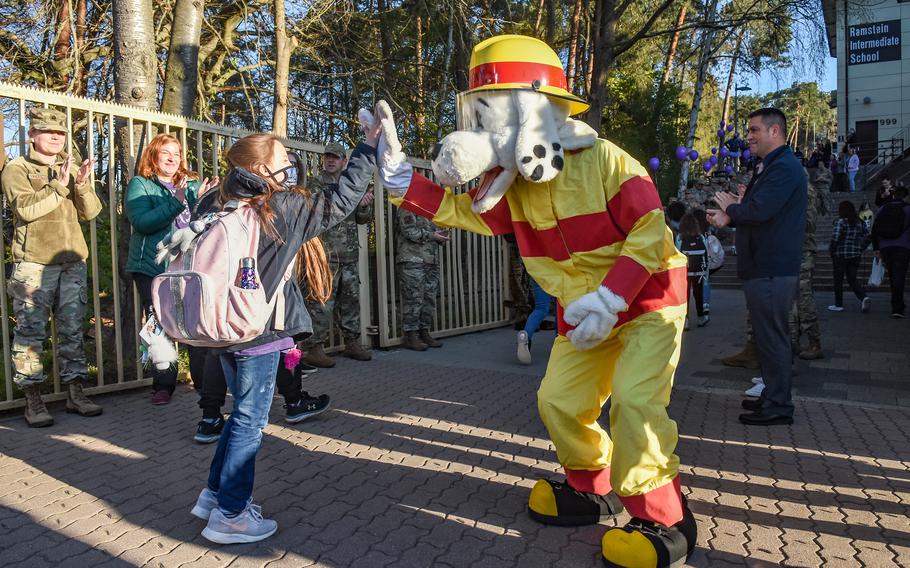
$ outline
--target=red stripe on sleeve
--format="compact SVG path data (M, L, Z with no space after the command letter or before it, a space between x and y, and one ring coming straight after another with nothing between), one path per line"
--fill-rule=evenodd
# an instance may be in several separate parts
M651 276L647 269L630 257L626 256L619 256L607 274L602 283L614 293L620 296L631 306L644 285Z
M650 211L663 207L656 189L651 179L646 176L638 176L625 181L620 186L620 191L608 201L608 208L613 212L617 222L626 233L630 232L636 221Z
M508 234L514 232L511 215L511 211L506 198L502 197L496 205L490 210L479 215L495 235ZM478 187L468 192L472 197L476 194Z
M446 193L443 188L415 171L412 177L411 183L404 196L400 207L421 216L431 219L435 216Z

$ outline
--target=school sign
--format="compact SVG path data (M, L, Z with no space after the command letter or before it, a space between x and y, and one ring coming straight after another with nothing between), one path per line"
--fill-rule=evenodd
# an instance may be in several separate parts
M849 26L848 37L848 65L854 65L885 62L890 61L896 61L901 59L901 19Z

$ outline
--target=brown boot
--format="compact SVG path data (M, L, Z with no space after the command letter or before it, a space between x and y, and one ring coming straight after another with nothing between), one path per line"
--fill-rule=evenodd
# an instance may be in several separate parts
M418 336L418 332L413 331L409 331L405 333L404 341L402 345L405 348L417 351L423 351L427 350L428 346L420 340Z
M100 415L103 411L102 407L94 403L85 395L81 381L74 381L68 384L68 393L66 405L66 413L75 413L87 417Z
M307 354L304 358L305 362L311 365L322 368L330 368L335 366L336 362L326 354L323 348L323 344L319 343L308 350Z
M425 329L419 331L419 339L425 344L429 347L434 348L438 348L442 346L441 342L436 340L430 336L429 331Z
M824 358L821 346L818 342L814 344L810 344L806 349L799 352L799 358L806 360L815 360Z
M54 424L53 418L48 411L41 397L38 385L30 385L22 388L26 397L25 418L29 426L37 428L50 426Z
M347 357L360 361L370 361L372 357L369 351L365 350L361 344L359 337L352 337L348 338L345 338L345 348L342 354Z
M748 341L741 352L721 359L722 364L729 366L746 368L751 369L759 369L760 367L756 348L753 341Z

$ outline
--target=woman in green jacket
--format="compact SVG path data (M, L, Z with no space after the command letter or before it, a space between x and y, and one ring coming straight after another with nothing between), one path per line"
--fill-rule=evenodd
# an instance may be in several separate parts
M155 262L157 244L175 229L187 227L191 212L200 194L218 184L218 179L198 181L198 175L188 170L179 141L169 134L160 134L153 138L142 154L137 170L139 175L133 177L127 188L125 209L133 230L130 241L127 270L131 274L139 292L143 313L147 315L152 304L151 284L154 277L164 272L166 266ZM170 368L164 371L153 369L152 403L157 405L168 404L176 386L177 368Z

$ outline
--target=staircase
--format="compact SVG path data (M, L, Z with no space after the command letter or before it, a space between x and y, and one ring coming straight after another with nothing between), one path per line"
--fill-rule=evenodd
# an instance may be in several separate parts
M857 209L866 201L873 206L875 191L867 191L852 193L831 193L830 210L827 215L818 217L816 224L816 237L817 249L816 264L813 288L818 291L833 291L833 262L828 252L834 224L837 219L837 210L839 202L846 200L853 202ZM726 260L722 269L711 276L711 284L712 288L724 289L739 288L742 282L736 277L736 258L727 250ZM870 248L863 253L858 278L864 287L871 271L873 256ZM845 279L844 284L845 298L852 294ZM888 289L887 274L882 286L878 289Z

